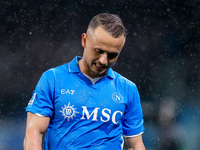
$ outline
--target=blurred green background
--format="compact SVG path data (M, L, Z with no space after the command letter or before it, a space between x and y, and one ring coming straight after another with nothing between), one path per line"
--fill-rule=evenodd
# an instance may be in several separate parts
M25 131L26 117L25 108L42 73L48 69L68 62L76 55L82 55L83 49L81 46L81 35L86 31L88 23L94 15L102 12L106 12L119 14L123 21L129 32L125 46L114 69L137 84L140 93L144 115L144 120L145 132L143 135L144 142L147 150L198 150L200 146L199 140L200 138L200 77L200 0L146 0L106 0L96 1L82 0L78 1L70 0L45 0L41 1L37 0L2 0L0 3L0 150L21 150Z

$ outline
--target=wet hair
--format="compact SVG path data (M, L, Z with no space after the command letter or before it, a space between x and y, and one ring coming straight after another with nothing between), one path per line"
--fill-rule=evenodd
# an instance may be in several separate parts
M120 17L116 14L105 13L101 13L93 17L88 26L88 29L96 30L95 29L100 26L113 37L116 38L121 37L119 36L124 35L126 38L127 32L127 31Z

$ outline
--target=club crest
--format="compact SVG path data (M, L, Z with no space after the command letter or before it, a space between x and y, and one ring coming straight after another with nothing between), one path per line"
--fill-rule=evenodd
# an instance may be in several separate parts
M112 99L117 103L123 103L124 102L124 98L123 97L120 93L116 92L112 94Z

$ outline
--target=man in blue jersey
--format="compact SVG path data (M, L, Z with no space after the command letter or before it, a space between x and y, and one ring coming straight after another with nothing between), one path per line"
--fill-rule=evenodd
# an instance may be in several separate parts
M83 57L76 57L70 62L61 66L47 70L41 77L26 108L27 114L27 118L26 133L24 141L24 150L41 150L43 145L45 150L105 150L109 149L114 150L122 150L125 142L128 149L141 150L145 150L142 138L142 134L144 130L143 123L143 117L139 94L136 85L132 82L111 69L115 64L125 43L126 35L126 30L120 18L114 14L102 13L95 16L91 21L88 27L87 32L82 35L82 45L84 49Z

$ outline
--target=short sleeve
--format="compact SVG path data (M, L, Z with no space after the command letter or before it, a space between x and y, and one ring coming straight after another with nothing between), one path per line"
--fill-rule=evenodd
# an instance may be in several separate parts
M29 102L27 108L26 106L26 111L28 112L35 113L47 116L48 117L52 117L53 112L54 108L53 104L54 96L54 75L53 71L50 71L50 70L44 73L43 73L39 81L38 82L34 92L33 92L31 100Z
M139 93L137 88L135 84L133 84L128 91L130 91L130 93L128 99L127 110L124 116L123 123L123 136L135 136L140 134L144 132L143 119L142 108L141 106Z

